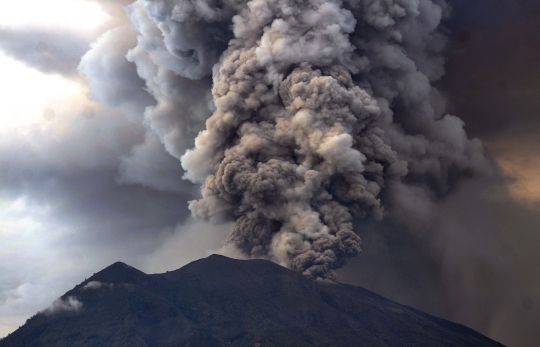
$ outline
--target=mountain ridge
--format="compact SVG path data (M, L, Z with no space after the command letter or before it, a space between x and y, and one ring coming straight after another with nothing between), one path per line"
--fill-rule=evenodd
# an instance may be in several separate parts
M160 274L147 274L128 265L118 262L98 272L63 295L57 311L39 313L16 331L0 341L0 347L77 346L164 346L383 346L503 346L471 329L399 304L360 287L328 281L313 281L297 273L265 260L237 260L216 255L193 262L179 269Z

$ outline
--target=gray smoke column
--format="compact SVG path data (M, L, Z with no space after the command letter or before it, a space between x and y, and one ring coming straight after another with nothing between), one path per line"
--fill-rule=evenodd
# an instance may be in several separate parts
M186 178L202 185L202 199L190 203L190 209L195 216L216 221L233 220L234 224L225 246L239 251L248 257L269 259L314 278L333 278L335 270L360 252L360 238L353 230L353 220L358 217L379 219L410 204L427 205L447 193L463 172L481 172L487 170L480 141L468 139L459 118L446 114L444 97L431 85L444 74L444 50L446 38L439 24L450 10L444 1L418 0L255 0L249 1L175 0L139 0L129 8L129 15L138 30L138 44L128 55L158 103L145 113L146 122L160 137L169 153L181 159Z

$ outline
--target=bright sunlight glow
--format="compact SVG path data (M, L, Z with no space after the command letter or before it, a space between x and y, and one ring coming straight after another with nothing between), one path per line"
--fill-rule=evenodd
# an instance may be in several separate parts
M77 82L58 75L48 75L29 68L23 64L6 56L0 52L0 75L3 79L0 83L0 94L2 98L0 105L0 127L4 129L22 126L50 120L54 118L59 111L63 111L67 100L79 100L84 97L85 89Z
M0 0L0 26L17 27L31 26L36 27L66 27L78 30L90 30L95 28L106 20L109 16L101 10L99 4L90 1L80 0L18 0L14 1Z

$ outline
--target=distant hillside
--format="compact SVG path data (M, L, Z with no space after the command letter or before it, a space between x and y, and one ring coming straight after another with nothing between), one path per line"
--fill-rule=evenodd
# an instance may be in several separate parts
M127 346L131 347L206 346L391 346L461 346L493 347L502 345L464 326L443 320L391 301L359 287L324 281L313 281L268 261L260 260L239 261L216 255L196 261L178 270L162 274L148 275L123 263L113 264L67 292L48 309L29 319L26 324L0 342L0 347L78 347Z

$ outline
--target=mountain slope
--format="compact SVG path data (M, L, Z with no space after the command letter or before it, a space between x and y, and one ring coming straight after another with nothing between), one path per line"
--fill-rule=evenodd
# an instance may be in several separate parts
M327 281L312 281L294 272L264 260L241 261L214 255L189 264L178 270L161 274L148 275L122 263L116 263L101 271L68 292L46 312L42 312L28 320L26 324L0 342L0 347L77 346L160 346L416 346L503 346L468 328L437 318L386 299L361 288Z

